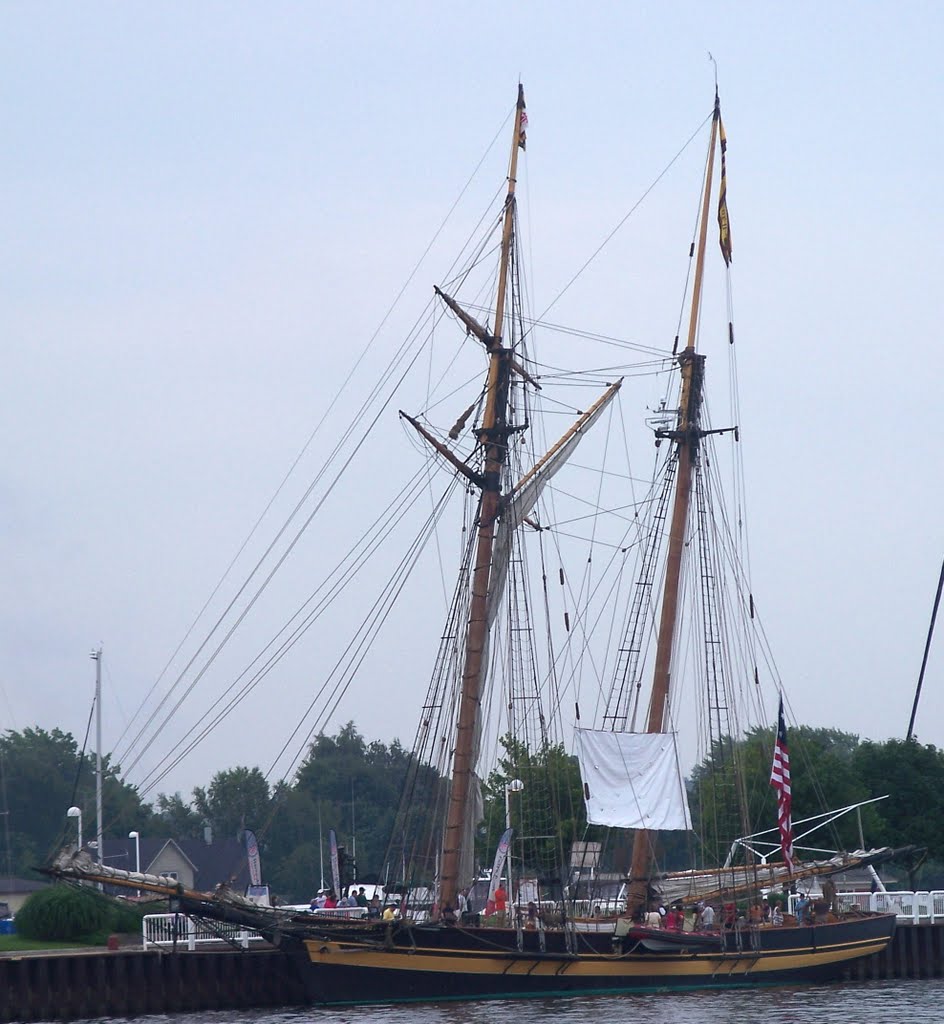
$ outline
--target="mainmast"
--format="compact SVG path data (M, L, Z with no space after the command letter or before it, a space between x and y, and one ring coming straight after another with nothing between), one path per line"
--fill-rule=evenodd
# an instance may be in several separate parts
M704 189L687 345L678 358L681 376L681 392L676 429L661 435L676 441L678 463L659 628L652 690L646 732L659 733L664 731L670 686L671 659L677 633L679 593L682 559L688 522L693 472L701 439L700 416L703 397L704 357L695 351L701 299L715 148L720 120L719 98L716 92ZM635 832L627 904L630 911L646 903L653 856L652 841L649 830L639 829Z
M516 175L519 149L524 146L523 121L525 106L523 88L519 83L502 232L501 253L496 302L492 331L480 335L489 355L489 363L484 411L478 436L486 451L477 519L477 539L471 583L471 597L448 810L443 842L440 882L440 907L455 907L459 888L463 845L467 840L467 826L481 717L481 690L487 646L488 596L496 522L501 506L501 473L507 457L509 427L507 423L508 389L513 366L511 350L501 345L508 276L514 229Z

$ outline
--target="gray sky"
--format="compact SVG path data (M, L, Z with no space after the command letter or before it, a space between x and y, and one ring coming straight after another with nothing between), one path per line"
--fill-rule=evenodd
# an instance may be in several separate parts
M120 734L297 454L508 113L519 74L526 86L530 126L521 197L530 232L534 308L541 311L673 156L711 107L709 49L718 61L729 148L729 196L735 251L733 274L755 592L797 718L879 739L904 735L941 558L938 377L942 151L941 6L933 3L661 4L51 4L6 3L0 11L0 83L3 95L2 401L0 725L85 730L93 679L90 647L105 643L107 735ZM702 150L698 144L549 318L657 346L672 344ZM416 453L390 409L385 443L364 454L363 483L328 508L244 629L190 700L199 712L290 614L337 550L343 527L366 521L392 479L417 469ZM268 764L309 702L339 628L361 608L352 594L159 789L185 791L234 763ZM389 649L390 684L347 699L333 724L354 718L369 738L410 740L439 630L442 589L433 563L424 569L429 601L417 639L399 618ZM505 135L379 339L378 361L394 352L504 173ZM941 658L933 654L917 730L922 742L944 743ZM270 536L325 454L330 431L307 456L258 536ZM394 406L422 406L425 375ZM336 414L346 424L357 398L345 394Z

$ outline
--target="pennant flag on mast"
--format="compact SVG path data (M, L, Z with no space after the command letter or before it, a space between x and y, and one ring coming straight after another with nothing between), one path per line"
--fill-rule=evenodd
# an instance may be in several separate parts
M519 94L517 106L520 110L520 115L518 137L518 145L522 150L526 150L526 131L528 123L528 119L525 106L523 87L519 85Z
M790 767L782 695L779 704L778 726L770 778L770 784L777 790L778 810L778 822L782 852L788 869L792 873L794 869L793 858L792 801Z
M726 197L726 136L720 114L720 108L716 98L716 116L718 120L718 126L721 155L721 174L718 210L719 238L721 251L726 265L730 265L732 257L732 243L729 218Z

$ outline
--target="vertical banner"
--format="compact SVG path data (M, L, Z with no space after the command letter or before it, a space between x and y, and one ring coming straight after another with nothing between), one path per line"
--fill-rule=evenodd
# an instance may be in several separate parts
M247 857L250 880L250 884L254 886L262 886L261 862L258 844L256 837L253 831L246 829L243 834Z
M792 824L792 788L789 757L782 694L779 702L778 725L770 778L770 783L777 791L778 821L782 851L785 864L792 875L794 869L793 831Z
M501 876L512 840L514 829L508 828L501 837L497 848L492 870L485 912L487 916L495 912L495 893L500 883Z
M336 896L340 896L340 878L337 837L334 829L329 829L329 836L330 865L331 871L333 888Z

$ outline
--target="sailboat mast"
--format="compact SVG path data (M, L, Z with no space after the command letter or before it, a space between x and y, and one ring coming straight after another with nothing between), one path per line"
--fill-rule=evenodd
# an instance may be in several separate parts
M485 462L477 522L477 540L471 583L471 596L449 802L443 842L440 881L440 906L455 907L459 888L463 847L465 843L481 713L481 693L488 628L488 595L496 520L500 510L501 488L501 471L507 456L507 404L512 352L501 345L508 276L514 231L515 197L518 151L522 143L522 120L525 108L523 87L519 84L503 221L501 252L493 330L487 341L489 364L485 402L479 440L485 447Z
M701 434L699 427L705 357L695 351L701 300L715 150L720 116L719 98L716 92L704 188L687 346L680 355L681 391L676 430L671 434L677 443L678 464L657 644L653 683L646 732L663 733L670 687L671 658L677 631L679 593L682 561L690 503L693 470ZM652 856L652 842L648 830L640 829L635 832L627 907L631 910L645 903L649 881Z

